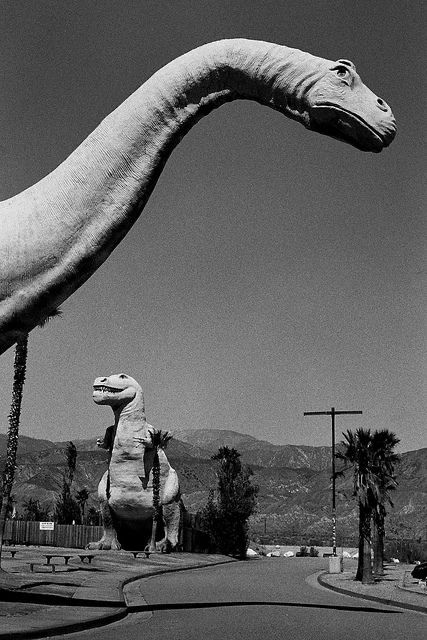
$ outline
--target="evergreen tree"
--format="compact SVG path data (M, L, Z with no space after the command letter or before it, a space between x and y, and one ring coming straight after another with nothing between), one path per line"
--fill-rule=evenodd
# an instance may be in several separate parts
M67 467L68 477L67 479L70 489L72 484L76 467L77 455L77 450L73 442L69 440L66 450Z
M63 485L59 500L57 501L55 511L55 520L60 524L72 524L73 521L78 522L80 521L80 506L71 494L71 487L73 480L76 466L77 456L77 450L73 442L71 440L67 446L66 450L67 470L63 477Z
M37 499L30 498L25 502L23 503L24 511L24 520L31 521L46 521L48 517L48 509L42 507Z
M101 523L101 517L99 512L95 507L91 506L88 511L88 513L87 520L89 525L94 526L99 526Z
M241 559L245 558L248 544L248 520L255 510L258 488L251 483L252 472L250 468L241 464L240 455L236 449L224 446L211 458L218 463L217 477L218 481L216 496L211 492L206 505L201 514L203 526L210 534L221 553L234 556Z
M80 521L80 506L71 494L70 487L65 477L64 476L62 490L60 496L56 503L54 516L55 520L58 524L71 524Z
M88 500L89 496L89 491L85 487L80 490L81 491L76 492L75 497L76 500L79 505L81 513L81 523L85 525L85 506Z

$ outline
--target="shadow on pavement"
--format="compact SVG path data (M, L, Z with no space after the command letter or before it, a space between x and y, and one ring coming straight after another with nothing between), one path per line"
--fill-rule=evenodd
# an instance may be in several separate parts
M132 606L130 611L134 612L189 609L208 608L254 606L289 607L311 608L320 609L330 609L340 611L347 611L367 613L400 614L400 611L390 611L374 607L318 604L310 603L293 602L259 601L237 601L233 602L207 602L185 603L176 603L150 604Z
M79 607L96 607L109 608L126 607L124 601L120 600L103 600L72 598L65 595L63 596L52 593L41 593L25 591L9 591L0 589L0 601L9 602L40 604L56 606Z

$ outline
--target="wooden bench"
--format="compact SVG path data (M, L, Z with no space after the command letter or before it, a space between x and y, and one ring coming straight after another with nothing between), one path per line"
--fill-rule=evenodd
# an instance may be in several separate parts
M65 565L68 565L69 560L74 557L73 555L63 554L42 554L46 556L47 565L50 565L50 562L52 558L64 558Z
M14 558L18 550L14 548L9 548L7 549L3 549L3 552L7 552L10 553L12 558Z
M34 572L34 567L37 566L42 567L46 567L50 568L52 573L54 573L56 565L50 562L44 563L34 561L29 563L31 572Z
M85 558L86 559L88 560L88 564L91 564L92 559L94 558L96 554L78 554L79 557L82 563L84 563Z
M137 558L138 554L140 554L144 553L146 558L149 558L151 552L149 551L145 551L145 550L143 551L130 551L134 556L134 558Z

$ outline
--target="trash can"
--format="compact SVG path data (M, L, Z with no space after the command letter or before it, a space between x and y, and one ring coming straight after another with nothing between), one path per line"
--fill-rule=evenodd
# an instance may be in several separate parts
M329 574L337 574L342 572L343 570L343 557L341 556L333 556L329 558Z

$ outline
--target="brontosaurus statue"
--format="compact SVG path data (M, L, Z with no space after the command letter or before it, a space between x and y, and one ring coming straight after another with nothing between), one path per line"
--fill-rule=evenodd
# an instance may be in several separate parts
M123 546L135 550L144 548L150 535L153 512L153 460L154 454L149 433L153 428L146 420L142 390L137 381L129 375L123 373L96 378L93 387L93 399L96 404L111 406L116 422L106 430L104 438L97 441L97 445L110 451L108 468L99 482L98 493L104 531L101 539L88 545L89 549L119 549ZM163 449L159 449L158 453L160 465L160 500L162 508L163 539L156 544L158 550L165 551L176 549L178 542L181 507L179 482L177 474L170 464Z
M396 134L395 121L389 106L363 84L352 62L342 59L334 62L294 49L266 42L242 39L230 39L206 44L181 56L158 71L103 121L85 141L55 170L35 185L0 204L0 354L44 319L90 277L106 259L133 225L147 202L172 150L195 123L215 108L236 99L249 99L270 107L301 123L307 128L349 143L360 150L378 152L390 144Z

